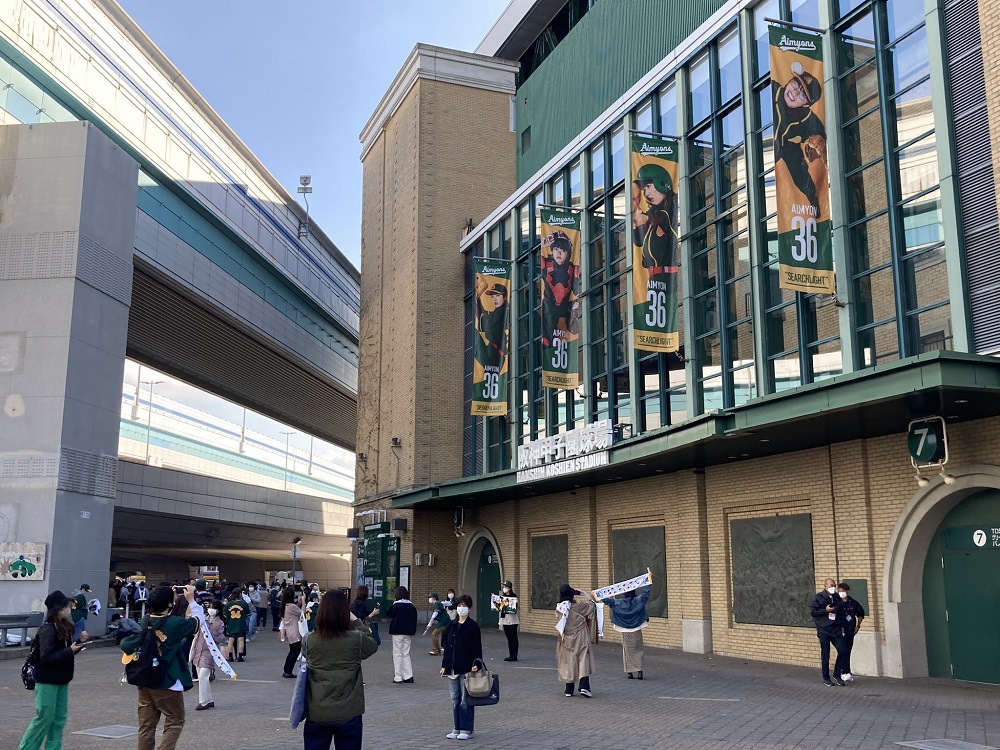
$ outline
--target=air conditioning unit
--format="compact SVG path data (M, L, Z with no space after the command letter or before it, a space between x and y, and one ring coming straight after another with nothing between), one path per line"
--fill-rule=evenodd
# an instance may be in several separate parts
M357 527L347 528L347 538L352 539L358 539L360 536L360 528Z
M435 562L435 555L431 553L426 553L426 563L428 567L434 566Z
M424 559L425 555L422 553L414 553L414 566L420 566L424 564Z

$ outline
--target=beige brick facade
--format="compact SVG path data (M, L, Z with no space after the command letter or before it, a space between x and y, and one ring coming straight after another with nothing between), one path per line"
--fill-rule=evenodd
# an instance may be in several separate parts
M817 642L814 628L738 624L733 617L729 530L731 520L797 513L811 514L816 591L827 577L868 581L869 617L862 628L870 642L856 649L855 671L865 674L892 672L883 662L894 647L886 644L884 613L886 562L894 529L908 503L921 492L909 462L905 433L885 437L834 444L827 447L705 468L704 473L684 472L466 510L465 537L455 538L447 513L416 510L414 538L404 541L404 561L414 551L435 553L436 567L411 569L413 599L420 602L430 591L442 592L462 581L474 581L479 552L470 549L482 533L496 543L504 577L512 580L522 602L521 627L526 632L553 633L554 611L531 609L531 541L534 536L569 535L568 582L579 588L592 588L612 582L611 530L644 525L665 527L668 617L652 619L644 634L647 645L685 649L684 622L711 621L711 650L721 655L811 666L817 663ZM950 425L950 471L959 472L963 466L1000 464L1000 418ZM607 627L605 640L618 643L619 636Z

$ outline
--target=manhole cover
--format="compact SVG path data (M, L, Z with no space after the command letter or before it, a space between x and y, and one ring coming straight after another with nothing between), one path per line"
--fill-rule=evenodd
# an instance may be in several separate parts
M929 739L920 741L898 742L895 744L920 750L998 750L996 748L989 746L957 740L947 739Z
M82 731L72 732L74 734L94 736L102 738L117 739L133 736L138 734L137 727L118 725L111 725Z

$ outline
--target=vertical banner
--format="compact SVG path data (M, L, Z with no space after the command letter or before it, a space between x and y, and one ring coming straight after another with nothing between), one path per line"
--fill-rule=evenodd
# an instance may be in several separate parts
M579 385L579 339L581 315L580 304L580 252L581 216L579 212L568 209L543 207L540 211L542 230L541 260L542 302L541 320L542 364L542 387L573 389Z
M509 261L481 258L476 258L475 263L476 324L473 372L473 388L471 414L477 416L502 416L507 414L507 386L509 358L509 309L511 278L511 265Z
M674 140L631 135L633 253L633 346L640 351L671 352L679 349L677 315L679 264L679 240L677 226L678 143Z
M820 35L777 26L770 26L770 53L772 88L775 169L780 277L779 287L790 290L834 294L835 288L831 234L830 199L825 122L824 73Z

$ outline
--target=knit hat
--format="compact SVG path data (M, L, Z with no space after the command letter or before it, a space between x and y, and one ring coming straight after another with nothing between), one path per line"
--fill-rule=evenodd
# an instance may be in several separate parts
M559 601L568 601L572 599L574 595L580 594L581 592L572 588L572 587L567 584L560 585L559 594Z
M55 590L49 594L44 601L47 610L52 611L58 611L69 605L72 601L60 590Z

